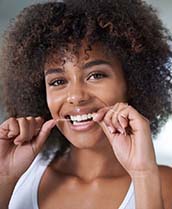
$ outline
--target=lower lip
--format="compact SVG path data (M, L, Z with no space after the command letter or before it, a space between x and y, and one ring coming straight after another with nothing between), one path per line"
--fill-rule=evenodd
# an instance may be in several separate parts
M71 123L70 124L71 129L75 131L87 131L92 128L95 124L95 121L91 120L92 121L82 122L78 123L74 125Z

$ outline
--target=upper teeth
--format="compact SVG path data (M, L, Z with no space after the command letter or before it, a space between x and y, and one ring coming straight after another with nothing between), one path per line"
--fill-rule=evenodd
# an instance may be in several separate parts
M93 118L93 114L89 113L90 114L78 115L74 116L70 116L70 119L73 121L77 121L78 122L82 121Z

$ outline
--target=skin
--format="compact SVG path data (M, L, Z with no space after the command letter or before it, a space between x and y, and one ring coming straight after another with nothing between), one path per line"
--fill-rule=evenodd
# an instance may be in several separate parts
M42 209L55 208L72 209L76 208L85 209L103 209L108 207L108 209L119 207L125 196L131 181L134 183L136 199L136 207L140 209L170 209L172 204L171 196L172 192L172 174L171 169L164 167L158 168L156 163L149 124L148 120L132 107L128 105L126 95L127 87L120 63L116 58L105 55L102 51L100 46L97 44L89 54L89 58L85 60L84 50L79 51L79 58L74 57L70 59L66 55L66 61L63 67L55 55L45 65L45 77L47 96L47 102L53 119L45 123L41 118L26 118L10 119L4 122L0 127L0 158L0 162L1 185L10 188L3 193L0 189L1 205L6 209L13 189L18 179L21 175L29 166L37 154L41 149L49 134L52 128L56 125L71 143L71 150L59 159L55 159L51 162L43 176L40 183L38 196L39 206ZM69 121L62 121L66 115L76 115L95 112L91 125L77 128L72 126ZM78 199L81 203L78 207Z
M87 113L91 113L96 112L102 108L106 107L111 106L118 102L126 102L126 85L122 74L122 70L120 64L116 59L110 58L105 58L97 45L96 53L93 51L89 53L90 59L86 60L84 58L84 50L80 52L80 56L79 61L74 57L72 61L66 58L64 66L57 63L57 60L48 62L45 66L45 72L47 95L47 102L53 118L57 120L60 119L64 119L66 115L75 115ZM94 127L86 131L82 131L82 135L80 131L71 130L70 123L63 122L57 125L66 137L75 147L80 148L90 148L100 145L100 141L104 143L105 134L97 123ZM112 96L112 88L116 95ZM57 81L65 84L58 85ZM56 72L55 69L59 69L60 72ZM100 79L96 79L96 75L100 77Z

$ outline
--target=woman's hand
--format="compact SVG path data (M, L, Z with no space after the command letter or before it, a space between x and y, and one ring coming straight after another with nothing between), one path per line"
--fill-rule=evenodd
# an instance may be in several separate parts
M45 123L41 117L27 117L25 118L10 118L0 125L0 176L6 176L14 179L18 179L26 170L30 165L38 153L39 153L51 130L55 125L55 120L50 120Z
M150 127L149 122L144 116L137 112L134 108L130 106L125 103L118 103L112 107L104 108L98 111L94 118L94 120L98 122L104 131L109 140L110 143L116 156L119 161L131 176L137 175L140 173L146 172L157 168L156 163L154 150L151 135Z

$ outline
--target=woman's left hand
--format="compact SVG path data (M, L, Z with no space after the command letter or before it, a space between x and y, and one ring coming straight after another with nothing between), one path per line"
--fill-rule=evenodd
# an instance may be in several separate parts
M131 176L137 175L139 173L146 172L156 168L157 167L156 163L154 150L152 141L149 121L142 115L131 106L125 103L118 103L111 107L105 108L98 111L94 118L94 120L98 122L109 140L110 143L116 156L119 161Z

